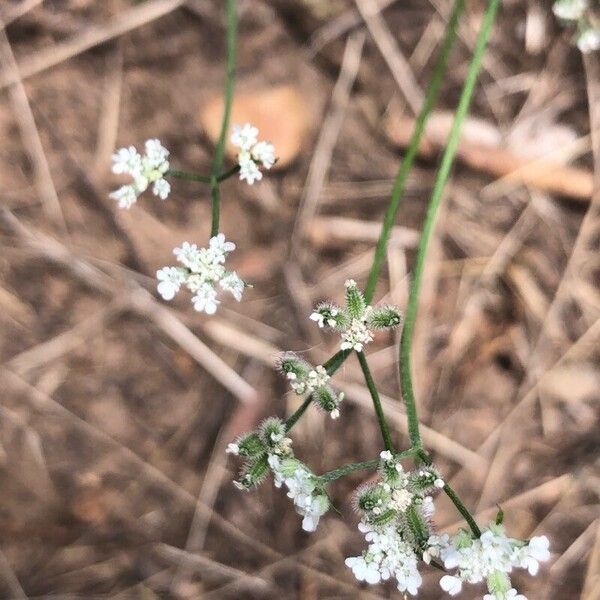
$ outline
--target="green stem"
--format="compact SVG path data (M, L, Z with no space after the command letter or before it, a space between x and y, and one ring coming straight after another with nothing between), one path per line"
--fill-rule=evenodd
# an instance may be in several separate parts
M240 166L241 165L237 164L225 172L220 175L217 179L219 183L223 182L224 181L235 174L239 173L240 169Z
M411 348L425 263L429 245L435 225L445 186L448 180L458 144L462 124L467 114L487 44L498 8L501 0L490 0L487 7L478 37L447 144L436 179L424 224L416 259L401 343L400 356L401 384L407 414L410 440L413 446L422 446L410 366Z
M376 470L379 464L379 459L369 461L349 464L325 473L319 477L320 482L327 483L336 480L358 470Z
M312 395L308 395L305 399L301 405L286 421L285 425L288 432L291 430L306 411L310 405L312 401Z
M393 452L393 444L389 429L383 410L378 392L367 362L366 357L363 352L356 352L368 388L371 396L386 450Z
M385 215L372 266L369 275L365 291L365 297L368 304L372 301L385 257L391 231L396 219L408 176L418 152L420 142L425 130L426 123L436 102L441 84L446 70L449 55L456 37L458 20L465 6L465 0L456 0L446 31L445 35L423 106L417 118L414 130L410 140L406 154L397 174L394 184L389 205Z
M170 169L165 173L165 177L169 176L184 180L195 181L205 183L210 183L212 177L208 176L174 169Z
M453 489L447 484L445 484L443 490L455 506L460 514L461 514L469 526L474 536L478 538L481 536L481 531L474 518Z
M381 459L375 459L370 461L348 464L328 472L320 476L319 479L324 483L336 480L352 472L360 470L371 470L376 469L379 465ZM412 448L394 455L395 460L401 460L405 458L413 457L418 454L419 449Z
M237 23L236 0L226 0L227 20L227 68L224 101L224 109L219 140L215 152L209 182L211 187L212 209L211 237L217 235L219 231L220 211L220 185L219 175L222 171L226 144L229 127L233 98L236 62L237 30Z
M447 59L456 37L456 24L465 4L465 0L456 0L446 32L444 41L434 69L434 74L428 89L424 107L420 114L405 158L398 172L377 247L367 286L367 291L365 295L367 302L371 302L384 258L392 227L396 217L408 174L412 167L428 119L431 113L431 108L435 103L447 65ZM349 352L338 352L324 364L331 376L340 367L349 355ZM310 401L304 403L288 420L288 430L291 429L310 405ZM328 365L333 365L332 371Z
M212 176L193 173L182 170L170 169L165 173L165 177L171 176L180 179L205 183L210 184L212 181ZM239 164L236 165L223 173L217 177L217 181L221 183L235 174L238 173L240 169Z

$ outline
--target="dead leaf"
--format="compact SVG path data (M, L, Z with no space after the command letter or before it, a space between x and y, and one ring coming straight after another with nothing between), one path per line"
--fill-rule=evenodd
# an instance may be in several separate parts
M311 119L310 111L300 92L294 86L280 86L236 95L232 109L231 125L250 123L260 130L260 139L271 142L275 146L278 160L274 168L283 168L291 164L301 151L302 145L310 129ZM223 96L219 95L202 108L199 117L199 124L211 140L216 143L219 137L223 110ZM232 144L227 145L227 155L233 159L237 155L237 150Z

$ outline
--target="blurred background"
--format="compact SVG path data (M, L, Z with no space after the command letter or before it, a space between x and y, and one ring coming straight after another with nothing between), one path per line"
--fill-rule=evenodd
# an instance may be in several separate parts
M184 293L168 304L155 295L155 269L173 262L172 249L185 240L204 245L211 229L208 188L176 180L167 202L146 193L130 211L120 211L107 194L122 182L109 171L112 149L157 137L171 150L171 167L208 173L220 119L225 57L223 3L218 0L2 0L0 7L0 362L0 598L300 598L399 598L393 586L360 587L342 561L363 551L350 494L367 476L362 472L331 486L335 505L314 534L304 534L290 501L268 482L253 494L240 493L231 483L239 465L224 454L226 444L273 413L285 417L299 405L272 367L279 350L294 350L318 364L338 348L338 336L320 332L308 318L313 304L326 298L341 300L346 277L364 284L395 175L430 77L451 5L448 0L239 0L240 45L234 122L254 122L279 151L278 167L252 188L233 179L223 185L222 231L238 245L231 264L252 286L240 304L226 300L213 318L195 312ZM412 362L425 441L439 467L484 524L503 506L509 532L516 537L548 534L554 555L537 578L516 577L517 587L531 599L600 599L599 467L600 333L600 227L598 181L600 170L600 64L597 53L583 57L552 14L550 1L505 0L493 34L429 255ZM469 1L439 101L408 183L376 299L404 306L424 212L482 16L483 2ZM333 382L347 393L340 420L333 422L313 409L293 432L295 451L316 473L377 456L380 436L356 360L349 359ZM398 383L396 337L383 333L368 348L370 361L400 448L408 446ZM440 496L435 521L440 530L456 531L461 521L451 505ZM426 570L421 598L441 599L437 574ZM483 595L467 589L464 599Z

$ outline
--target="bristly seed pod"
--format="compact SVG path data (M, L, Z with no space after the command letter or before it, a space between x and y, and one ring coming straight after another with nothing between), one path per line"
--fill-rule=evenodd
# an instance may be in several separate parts
M263 453L265 449L263 444L256 432L253 432L240 437L236 443L238 448L238 455L242 457L253 457Z
M361 319L364 317L367 306L363 293L359 290L355 281L353 280L348 280L345 282L346 292L346 304L348 313L352 319Z
M283 373L291 380L301 380L307 377L312 368L308 362L300 358L299 356L292 352L285 352L278 357L277 365L278 369Z
M269 471L268 456L266 453L245 464L241 472L239 481L234 482L237 488L244 490L249 490L258 486L263 482Z
M402 316L396 308L392 306L385 306L383 307L374 309L370 314L368 318L368 325L375 329L381 329L394 328L400 326L402 322Z

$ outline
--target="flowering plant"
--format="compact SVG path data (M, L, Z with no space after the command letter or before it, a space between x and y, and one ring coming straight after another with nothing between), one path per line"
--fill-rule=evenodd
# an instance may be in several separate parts
M308 317L321 328L338 331L341 339L339 351L322 365L313 366L295 353L284 352L277 363L294 393L305 397L297 411L285 420L270 416L259 427L228 445L227 452L244 460L235 486L244 491L253 490L271 476L277 489L284 487L298 514L302 517L302 530L313 533L331 505L327 487L337 479L358 470L377 470L377 480L359 487L354 498L367 547L360 555L348 557L345 562L358 580L371 584L393 579L401 592L417 596L422 580L419 568L427 564L444 572L439 583L442 590L453 596L461 592L464 584L485 584L488 588L483 600L525 600L512 585L510 575L514 569L526 569L532 576L550 556L548 539L543 536L520 540L506 536L501 510L495 522L483 529L434 465L422 441L410 366L411 346L425 261L442 196L453 162L462 124L466 116L500 0L488 2L448 142L434 186L415 263L409 299L404 316L396 306L373 306L372 302L403 190L438 92L466 0L455 0L434 75L405 158L400 167L380 234L371 271L364 292L352 278L345 282L345 307L324 301ZM220 183L234 175L251 186L276 163L276 150L271 143L259 140L259 130L251 124L234 126L230 141L237 148L236 163L228 170L223 170L234 85L237 22L235 0L226 0L228 53L225 104L221 131L210 176L170 169L169 153L158 140L147 140L143 157L132 147L119 149L113 156L115 173L128 175L134 180L111 194L121 208L130 208L151 184L153 193L165 200L171 189L166 177L182 178L210 185L213 215L210 238L205 248L185 242L173 251L181 266L167 266L157 271L158 291L165 301L173 299L182 286L190 290L195 310L211 315L217 311L219 287L240 302L247 285L234 271L227 271L224 264L236 246L220 232ZM290 432L312 404L338 419L344 395L335 391L330 379L349 356L357 357L369 391L381 434L383 450L376 459L343 466L318 476L294 454ZM396 328L403 324L400 348L401 387L408 423L410 448L397 452L365 351L378 330ZM442 492L448 496L469 526L451 537L436 531L434 524L435 496ZM594 34L588 33L587 0L558 0L553 9L561 19L577 21L582 31L577 44L585 51L596 44ZM406 471L403 461L411 459L414 467Z

